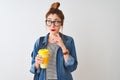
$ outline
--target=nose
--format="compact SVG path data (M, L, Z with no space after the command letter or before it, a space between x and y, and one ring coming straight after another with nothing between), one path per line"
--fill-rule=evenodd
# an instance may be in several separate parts
M51 23L51 27L55 27L55 23Z

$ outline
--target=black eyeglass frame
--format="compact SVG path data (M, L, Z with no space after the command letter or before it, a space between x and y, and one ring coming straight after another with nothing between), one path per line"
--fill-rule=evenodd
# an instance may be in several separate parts
M49 20L45 20L45 22L47 26L51 26L53 22L54 27L55 26L59 26L61 22L61 21L56 20L54 21ZM48 23L49 21L49 25Z

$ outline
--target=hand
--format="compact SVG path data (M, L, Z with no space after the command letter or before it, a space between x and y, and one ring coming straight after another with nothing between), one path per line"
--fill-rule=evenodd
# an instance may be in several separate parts
M43 59L41 55L38 54L35 58L35 67L38 68L41 66L39 65L43 63Z
M55 43L61 47L64 45L63 41L60 36L59 34L55 34L57 35L52 35L52 42Z

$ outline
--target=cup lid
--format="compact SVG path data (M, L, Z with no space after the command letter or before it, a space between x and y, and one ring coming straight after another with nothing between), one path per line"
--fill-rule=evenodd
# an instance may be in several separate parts
M40 49L38 52L38 54L49 54L49 50L47 49Z

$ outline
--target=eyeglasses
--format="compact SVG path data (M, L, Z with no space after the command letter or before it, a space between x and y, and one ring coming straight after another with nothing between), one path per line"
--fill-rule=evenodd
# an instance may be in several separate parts
M61 23L62 22L57 20L53 21L49 20L45 20L47 26L51 26L53 22L54 26L59 26Z

